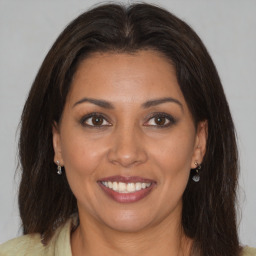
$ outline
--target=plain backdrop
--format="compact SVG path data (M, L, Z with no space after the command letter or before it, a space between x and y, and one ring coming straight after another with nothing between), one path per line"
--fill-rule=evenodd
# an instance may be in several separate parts
M144 1L165 7L192 26L202 39L209 51L218 69L231 109L237 130L241 164L241 170L239 196L239 230L241 243L256 247L256 169L255 165L256 151L256 88L255 78L256 70L256 0L250 0L160 0L158 1ZM17 163L17 155L18 127L21 111L34 78L45 56L54 41L67 24L79 14L99 2L91 0L84 1L80 0L21 0L0 0L0 165L0 243L21 234L20 223L17 202L17 191L19 180L19 174L15 175L15 171Z

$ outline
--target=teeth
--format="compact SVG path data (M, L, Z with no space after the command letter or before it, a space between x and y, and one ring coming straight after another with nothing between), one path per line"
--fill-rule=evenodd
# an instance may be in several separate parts
M130 192L134 192L135 190L135 184L133 183L128 183L127 186L127 191Z
M142 184L140 183L136 183L135 188L136 188L136 192L137 191L141 190L142 186Z
M115 192L116 191L120 188L118 188L118 183L117 182L113 182L112 188Z
M121 182L119 182L119 187L118 185L119 191L120 192L125 192L126 190L126 184Z
M104 186L109 188L120 193L130 193L141 190L147 188L151 186L151 183L143 183L139 182L135 183L129 183L119 182L103 181L102 183Z
M112 188L113 186L112 182L109 181L109 183L108 181L106 186L103 182L103 184L107 187Z

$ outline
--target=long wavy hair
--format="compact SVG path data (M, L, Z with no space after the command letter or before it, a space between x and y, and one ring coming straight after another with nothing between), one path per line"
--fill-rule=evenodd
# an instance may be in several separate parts
M56 175L56 166L53 161L54 153L52 142L52 125L60 120L72 79L81 61L91 54L98 52L132 53L140 50L149 49L160 52L171 62L175 69L179 85L196 124L206 119L208 123L208 135L206 152L202 166L200 183L194 183L190 178L183 196L182 226L186 235L194 240L191 255L216 256L238 256L240 250L237 232L235 204L238 175L238 162L235 132L231 115L219 77L213 62L201 40L193 30L184 22L169 12L156 6L141 3L127 6L119 4L107 4L99 6L82 14L69 24L56 40L46 57L34 81L22 113L19 146L20 162L22 175L19 192L19 208L24 234L37 232L42 235L45 243L49 241L57 227L66 221L72 214L77 212L77 205L76 200L68 184L65 173L61 176Z

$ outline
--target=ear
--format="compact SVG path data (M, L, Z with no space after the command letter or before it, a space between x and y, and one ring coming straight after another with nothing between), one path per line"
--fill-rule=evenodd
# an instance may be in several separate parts
M194 151L191 164L191 169L195 168L198 166L194 163L196 162L199 164L201 164L203 160L206 150L207 139L208 135L208 123L206 120L198 123L196 134L196 138L195 142Z
M60 164L62 167L64 164L63 157L62 159L61 144L61 139L58 125L55 121L52 127L53 140L54 156L54 161L56 164L58 160Z

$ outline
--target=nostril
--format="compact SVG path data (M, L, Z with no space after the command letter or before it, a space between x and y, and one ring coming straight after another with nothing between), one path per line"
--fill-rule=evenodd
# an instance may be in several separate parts
M118 164L124 167L130 167L130 166L139 164L145 162L147 159L147 155L145 151L141 148L137 147L135 147L132 149L117 147L109 150L108 155L108 159L111 163L116 164Z

